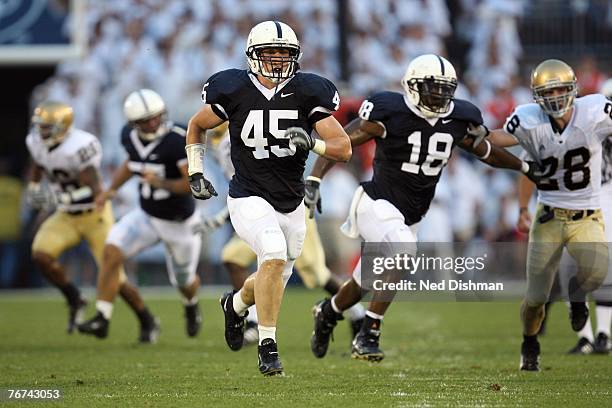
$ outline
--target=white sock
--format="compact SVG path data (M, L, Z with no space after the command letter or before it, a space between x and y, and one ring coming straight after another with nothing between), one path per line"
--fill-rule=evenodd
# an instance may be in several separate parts
M183 296L183 304L186 306L192 306L197 304L198 302L198 298L199 297L195 296L190 299L187 299L187 298Z
M359 303L357 303L349 308L347 311L348 317L350 321L355 321L364 318L365 314L365 310L363 306Z
M596 308L597 330L597 333L605 333L609 338L611 333L612 313L612 307L606 306L601 306L597 305Z
M335 301L336 297L336 295L334 295L331 299L331 306L335 313L342 314L342 310L340 310L337 306Z
M105 319L110 320L112 315L113 307L113 303L106 301L101 300L97 300L96 303L96 309L103 315Z
M244 316L245 313L249 307L242 299L241 292L242 294L242 288L240 291L236 292L233 296L233 307L235 312L240 316Z
M577 333L578 338L586 338L592 343L594 342L594 338L592 330L592 326L589 318L587 321L584 327L578 332Z
M249 313L246 319L247 321L256 323L258 322L256 306L254 305L253 305L248 308L248 311Z
M383 315L380 315L370 311L371 310L367 310L365 313L365 315L369 317L375 319L380 320L382 321L384 317Z
M270 327L258 325L259 341L259 345L261 345L263 340L266 339L272 339L276 343L276 339L275 335L276 331L276 327Z

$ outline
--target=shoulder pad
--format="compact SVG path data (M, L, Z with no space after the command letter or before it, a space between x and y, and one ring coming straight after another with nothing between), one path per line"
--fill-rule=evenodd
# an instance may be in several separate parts
M170 131L179 135L179 136L186 137L186 128L183 126L178 124L174 124L170 129Z
M519 105L513 113L513 117L515 115L519 117L520 122L520 126L525 129L531 129L543 123L547 123L548 119L538 104L534 103Z
M472 103L466 100L456 99L452 101L454 105L453 110L448 117L455 119L460 120L478 125L483 124L483 119L482 114L479 108Z
M337 90L334 84L329 80L323 77L313 73L302 72L298 72L296 75L301 87L300 89L304 95L308 96L319 95L323 92L336 92Z
M230 95L240 90L248 79L248 75L246 70L234 69L228 69L214 74L209 78L203 88L202 97L206 103L205 96L207 92L218 94Z

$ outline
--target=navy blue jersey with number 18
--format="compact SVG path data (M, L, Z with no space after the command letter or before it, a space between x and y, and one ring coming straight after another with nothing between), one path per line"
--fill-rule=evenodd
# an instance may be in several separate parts
M379 92L370 97L362 103L359 113L362 119L380 123L386 128L384 136L376 139L376 149L373 164L373 180L362 183L365 192L373 199L384 199L390 202L404 215L406 224L411 225L421 220L427 211L434 196L441 172L450 157L453 147L465 137L469 123L483 124L482 115L478 108L469 102L457 99L453 100L448 113L439 118L427 119L421 116L416 108L402 94L394 92Z
M294 211L302 201L304 194L303 174L308 152L297 149L283 134L288 127L301 127L308 133L312 133L314 124L338 109L340 101L336 88L329 80L314 74L299 72L273 89L268 89L261 85L254 75L245 70L231 69L213 75L204 86L202 96L205 103L210 104L214 112L221 118L229 120L229 126L231 149L231 158L235 169L235 173L230 183L229 195L234 198L253 196L260 196L270 203L277 211L285 213Z

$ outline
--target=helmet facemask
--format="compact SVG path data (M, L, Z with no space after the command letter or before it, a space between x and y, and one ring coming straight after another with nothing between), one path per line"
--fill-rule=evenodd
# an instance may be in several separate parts
M577 95L577 87L575 82L568 82L566 83L557 83L553 85L546 85L533 88L533 92L534 100L538 103L545 113L555 118L559 118L561 117L572 108L574 100ZM561 94L549 95L545 94L554 89L560 89L565 87L565 92Z
M409 90L418 95L418 101L417 106L422 112L428 116L438 116L448 112L457 86L457 80L445 78L444 79L431 76L429 77L412 79L407 83Z
M65 139L68 128L65 128L63 125L55 123L47 123L35 120L34 118L33 122L33 126L36 132L40 135L45 145L49 149L58 145Z
M300 50L299 46L293 46L281 45L270 43L272 44L260 44L256 46L249 47L246 53L252 71L263 76L274 83L279 83L293 76L299 68L298 60L300 55ZM265 55L267 50L269 54L278 54L277 50L284 50L288 51L287 56L279 55Z
M168 132L167 117L166 111L163 111L152 116L136 120L130 122L131 126L137 131L139 138L145 141L150 142L162 136Z

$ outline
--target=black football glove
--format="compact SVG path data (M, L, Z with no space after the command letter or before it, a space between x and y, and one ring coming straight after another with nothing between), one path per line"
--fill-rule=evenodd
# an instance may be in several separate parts
M211 182L204 178L203 173L195 173L189 176L189 182L191 191L194 198L202 200L205 200L218 195Z
M321 204L320 189L319 191L320 183L320 179L316 177L309 176L305 182L305 193L304 204L308 207L309 211L309 218L313 218L315 211L315 206L319 213L323 212L322 211Z
M289 138L294 145L303 150L309 151L314 147L315 143L315 139L303 129L298 127L289 127L285 132L285 136Z
M525 162L528 166L528 170L523 172L527 178L528 177L537 187L539 185L543 178L542 168L535 162L533 161L525 161Z

